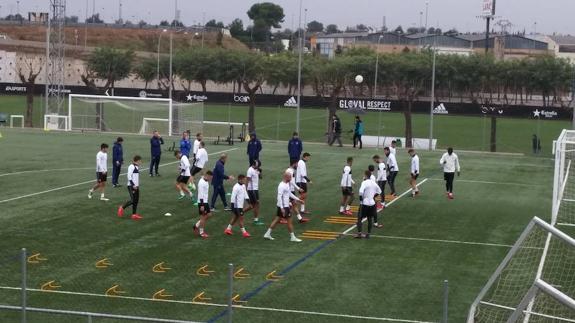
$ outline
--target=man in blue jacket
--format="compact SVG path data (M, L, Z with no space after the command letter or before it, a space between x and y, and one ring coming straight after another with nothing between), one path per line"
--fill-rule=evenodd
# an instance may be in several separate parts
M355 123L353 141L353 145L354 149L359 143L359 149L362 149L362 137L364 132L364 128L363 123L359 116L355 116Z
M219 159L216 163L213 172L212 182L213 190L213 194L211 200L211 209L215 211L215 204L218 196L220 197L223 203L225 211L229 211L232 209L228 207L226 200L226 193L224 187L224 180L233 180L234 178L233 176L229 176L225 174L225 163L227 159L227 154L222 154Z
M290 164L293 161L299 161L303 150L303 144L299 137L299 134L296 132L294 132L288 144L288 152L290 160Z
M259 158L259 155L262 149L262 145L260 140L256 137L256 133L252 133L251 135L250 133L250 140L248 141L247 148L247 153L249 157L249 162L251 167L252 166L254 161L258 161L258 165L261 166L261 162Z
M190 156L190 152L192 147L189 138L189 134L187 131L182 133L182 138L180 141L180 152L184 155L189 158Z
M123 149L122 145L123 143L123 139L122 137L118 137L113 147L113 168L112 181L113 187L119 187L118 181L121 170L121 167L123 163Z
M150 177L156 176L160 176L158 172L161 156L161 146L164 142L158 131L154 130L152 138L150 139L151 153L151 161L149 171Z

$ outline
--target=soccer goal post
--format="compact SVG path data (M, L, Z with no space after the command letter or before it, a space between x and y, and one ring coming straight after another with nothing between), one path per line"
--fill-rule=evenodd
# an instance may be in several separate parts
M69 98L68 111L69 130L74 130L141 134L150 134L154 129L170 136L189 130L193 132L201 132L204 112L204 103L175 103L170 99L154 98L84 95L71 94Z
M571 130L563 130L555 143L555 162L554 179L552 213L552 225L567 226L575 226L575 135L575 131Z
M575 297L575 240L560 230L538 218L534 218L523 232L470 307L467 323L515 322L530 323L543 322L575 322L575 312L571 306Z

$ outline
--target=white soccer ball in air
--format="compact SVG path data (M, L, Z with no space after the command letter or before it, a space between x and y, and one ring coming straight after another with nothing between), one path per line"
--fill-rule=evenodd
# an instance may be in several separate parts
M355 78L356 83L360 84L361 83L362 83L364 79L362 75L357 75Z

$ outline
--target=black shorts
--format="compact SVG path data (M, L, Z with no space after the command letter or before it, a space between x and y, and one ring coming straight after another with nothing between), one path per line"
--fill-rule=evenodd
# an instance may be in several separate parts
M304 193L307 193L308 190L307 183L297 183L298 186L302 189Z
M97 172L96 174L96 178L98 183L106 182L107 180L107 172Z
M249 203L252 205L259 203L259 191L257 190L248 190Z
M179 175L177 179L177 183L181 183L186 184L189 182L190 176L185 176Z
M418 174L413 174L412 172L411 177L413 180L417 180L419 176L419 172Z
M455 176L455 173L452 173L444 172L444 180L446 181L453 180Z
M208 215L210 212L210 207L209 203L199 203L198 206L198 210L200 215ZM201 209L203 206L203 212Z
M352 196L353 194L353 188L351 187L342 187L342 195L345 196Z
M194 176L202 171L203 168L199 168L195 166L194 165L191 172L191 176Z
M289 207L287 207L283 208L285 214L286 215L282 214L282 208L278 207L277 206L277 211L276 215L281 218L290 218L291 216L291 212Z
M243 208L236 208L233 202L231 205L232 213L236 216L242 216L244 215L244 211Z
M370 217L374 217L377 213L377 210L376 205L371 206L361 205L360 210L360 214L362 218Z

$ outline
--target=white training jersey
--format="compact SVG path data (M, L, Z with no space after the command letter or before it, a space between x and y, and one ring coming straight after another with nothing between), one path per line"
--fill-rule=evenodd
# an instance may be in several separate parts
M103 152L104 151L99 151L96 157L97 167L96 171L99 172L103 173L107 172L107 153Z
M208 154L205 148L199 148L195 154L195 161L194 166L196 166L198 168L204 168L205 164L208 162Z
M396 155L396 148L394 147L389 147L390 153L394 155Z
M362 182L359 190L359 194L361 198L361 205L372 206L376 204L374 197L377 195L382 193L381 188L373 180L367 179Z
M391 153L390 153L387 159L387 166L389 171L391 172L395 172L399 171L399 169L396 158L395 154Z
M188 157L184 155L182 155L180 161L180 175L183 176L191 176L190 167L190 163Z
M198 195L198 199L199 203L208 203L209 199L208 200L209 194L209 186L210 186L209 182L202 177L199 181L197 187Z
M127 186L134 187L134 188L139 187L139 166L135 165L136 164L132 164L128 167L127 180Z
M450 156L447 152L445 153L444 153L440 160L440 165L442 165L444 173L449 173L460 172L460 167L459 160L457 154L453 153Z
M295 192L297 189L299 192L300 188L296 183L295 172L295 171L296 170L291 167L287 168L289 169L286 169L285 173L289 173L291 175L290 186L292 192Z
M281 208L291 207L290 206L290 197L296 201L300 201L300 199L294 195L291 191L291 188L290 183L287 183L283 181L279 183L277 191L277 206Z
M376 179L375 175L372 174L374 173L371 174L369 179L375 183L376 183Z
M194 142L193 147L193 155L196 155L198 151L200 148L200 142L197 138Z
M247 171L246 176L248 179L247 189L250 191L255 191L259 190L259 170L256 169L252 167L250 167Z
M352 170L350 166L348 165L346 165L343 170L342 178L341 181L340 186L343 187L352 187L353 183L354 185L355 183L352 178Z
M305 161L304 160L300 160L298 163L298 165L296 171L296 183L307 183L306 176L307 178L307 166Z
M231 196L231 203L233 203L235 208L243 209L245 200L248 199L248 195L246 189L244 185L239 183L236 183L233 188Z
M384 162L380 162L379 164L378 162L378 167L376 179L378 181L387 181L387 168L385 163Z
M419 174L420 170L419 165L419 157L418 155L414 155L411 160L411 174Z

